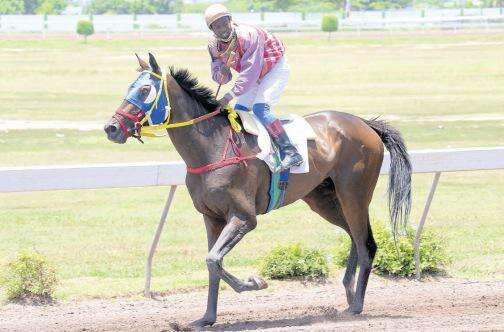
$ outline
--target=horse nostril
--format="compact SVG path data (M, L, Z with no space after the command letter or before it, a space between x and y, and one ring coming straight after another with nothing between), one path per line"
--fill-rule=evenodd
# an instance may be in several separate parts
M113 133L118 129L113 125L105 125L104 130L107 134L109 134Z

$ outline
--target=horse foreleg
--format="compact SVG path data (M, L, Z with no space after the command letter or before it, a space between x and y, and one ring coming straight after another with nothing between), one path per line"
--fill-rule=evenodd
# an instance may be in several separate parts
M263 289L267 287L267 283L262 279L258 277L249 277L247 281L242 281L223 269L222 262L223 258L243 237L247 233L255 228L257 223L255 215L248 215L244 217L235 214L230 217L228 222L222 231L216 242L210 251L206 259L207 264L210 274L216 275L225 281L231 288L237 292L249 291Z
M206 312L202 318L191 323L192 326L198 326L200 327L212 325L216 322L216 315L220 277L217 275L209 272L209 283L207 305ZM204 215L204 220L207 233L208 251L210 251L214 245L226 224L225 225L225 220L213 218L208 216Z

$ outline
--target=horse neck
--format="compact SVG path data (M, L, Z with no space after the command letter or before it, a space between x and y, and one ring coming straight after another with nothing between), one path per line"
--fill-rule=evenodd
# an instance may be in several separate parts
M229 127L223 117L219 116L215 116L196 124L177 128L169 129L168 133L177 151L188 166L193 167L197 167L218 161L221 157L229 132ZM176 123L195 119L208 113L201 105L182 89L174 79L169 77L169 93L171 112L170 123Z

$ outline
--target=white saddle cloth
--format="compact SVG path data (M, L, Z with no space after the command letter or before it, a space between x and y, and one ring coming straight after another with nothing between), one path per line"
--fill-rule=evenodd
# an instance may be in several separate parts
M293 114L288 114L279 118L283 125L291 141L303 158L303 164L291 168L291 173L308 173L309 171L308 153L307 140L314 140L316 136L313 129L303 117ZM260 151L256 157L264 161L273 172L275 166L274 155L274 151L272 147L271 139L265 127L260 122L258 118L251 112L241 111L237 110L243 124L244 130L249 133L257 136L258 144Z

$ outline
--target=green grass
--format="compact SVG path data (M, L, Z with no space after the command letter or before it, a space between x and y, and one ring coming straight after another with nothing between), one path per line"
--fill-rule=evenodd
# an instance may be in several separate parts
M504 34L459 34L445 33L407 34L337 34L329 43L322 34L283 34L292 70L291 81L276 111L305 114L324 109L337 109L367 117L378 115L388 116L401 131L411 149L486 146L504 145L504 120L468 121L463 116L503 116L504 97ZM144 262L167 192L167 188L138 188L119 190L97 190L10 194L0 194L0 265L4 264L22 249L37 249L55 263L62 282L56 294L61 298L138 294L143 287ZM9 77L0 81L0 120L57 120L106 122L119 104L128 85L136 77L134 52L153 51L164 69L172 65L189 68L204 84L215 87L208 77L209 67L204 38L140 40L135 38L119 40L90 40L87 46L74 39L49 38L45 40L0 40L0 77ZM443 235L453 262L448 271L450 275L473 279L503 279L504 275L503 215L504 175L502 171L442 174L426 226ZM4 131L0 130L0 166L179 160L169 139L148 140L144 146L134 141L124 145L110 144L101 131L54 130L18 130ZM206 240L202 218L193 208L185 188L180 187L154 262L153 290L206 285L207 277L205 262ZM310 211L303 203L299 203L259 218L259 226L225 258L225 266L242 278L254 273L262 256L275 246L296 242L330 251L336 238L335 228ZM418 221L432 175L415 175L412 222ZM380 179L371 207L372 217L387 220L385 177Z
M378 114L414 117L445 114L501 113L504 100L504 34L491 34L387 35L364 35L346 34L329 42L321 36L285 35L285 41L292 70L291 81L279 106L278 111L304 114L322 109L341 109L361 115ZM1 119L29 118L36 120L88 120L104 122L109 118L123 97L127 87L136 76L137 65L134 52L145 55L148 50L156 54L162 69L172 65L189 68L205 84L216 87L209 77L208 55L205 49L205 39L188 39L140 40L95 40L86 45L77 40L53 39L34 41L0 41L1 61L0 76L13 78L0 81L0 102L11 106Z
M142 290L145 258L167 193L167 188L140 188L142 189L70 191L40 193L4 194L0 196L4 207L0 212L0 240L1 264L12 258L20 249L35 249L49 257L58 268L58 275L62 282L56 294L61 298L91 296L112 296L120 294L136 294ZM446 238L447 249L454 261L448 271L452 276L476 279L504 278L504 248L500 240L504 235L501 216L504 211L498 195L504 184L504 174L498 171L443 174L426 225ZM176 199L154 260L153 289L158 290L204 285L207 277L205 264L206 240L202 217L193 209L185 188L178 188ZM259 265L259 259L275 246L302 241L303 245L329 251L334 244L338 229L311 212L304 203L300 202L289 207L260 217L257 229L250 233L225 259L225 266L242 277L254 273ZM414 175L414 205L412 221L418 221L431 178L431 175ZM387 220L384 177L379 183L371 208L372 217ZM145 197L140 209L138 197ZM482 196L485 201L474 204Z

